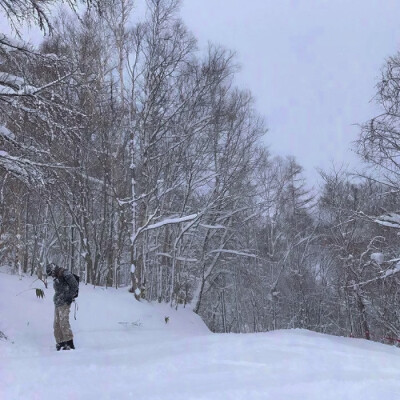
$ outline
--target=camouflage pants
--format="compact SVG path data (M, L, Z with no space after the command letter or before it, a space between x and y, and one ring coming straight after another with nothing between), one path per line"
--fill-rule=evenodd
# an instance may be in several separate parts
M54 335L57 343L65 342L73 339L73 336L69 321L70 305L66 305L55 307L54 322Z

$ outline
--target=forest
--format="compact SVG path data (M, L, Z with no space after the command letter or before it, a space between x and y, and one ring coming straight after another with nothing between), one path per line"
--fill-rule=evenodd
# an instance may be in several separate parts
M0 34L0 265L8 265L14 273L36 275L46 283L45 266L51 261L79 275L83 284L128 289L137 301L163 302L175 308L191 306L213 332L257 332L293 328L387 342L400 337L400 248L400 53L384 60L375 100L382 111L368 121L360 121L359 136L354 146L363 167L358 171L337 170L319 171L323 184L317 191L304 178L302 166L292 157L279 157L267 148L268 132L265 116L261 115L250 91L239 89L235 83L239 67L233 51L210 43L206 52L198 49L196 39L179 17L179 0L148 0L144 18L134 18L134 0L103 0L82 5L71 2L53 17L43 5L55 5L35 0L19 0L11 3L0 0L1 8L16 36ZM18 26L28 21L48 33L37 48L24 41Z

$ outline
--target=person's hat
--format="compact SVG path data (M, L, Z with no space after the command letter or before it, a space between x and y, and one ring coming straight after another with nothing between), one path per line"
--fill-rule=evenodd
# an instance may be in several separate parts
M46 266L46 273L49 277L50 276L54 275L56 266L54 263L51 263Z

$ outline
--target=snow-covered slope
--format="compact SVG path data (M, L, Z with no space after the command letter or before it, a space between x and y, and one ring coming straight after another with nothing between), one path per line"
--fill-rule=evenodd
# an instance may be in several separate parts
M165 305L136 302L126 289L103 289L81 285L77 321L71 316L77 350L55 352L52 330L52 288L45 290L45 299L36 299L34 290L26 290L32 287L42 287L42 283L29 277L21 279L0 272L0 329L8 336L8 340L0 340L0 400L51 399L172 399L215 399L312 400L316 399L389 400L400 399L400 349L362 340L333 337L302 330L280 331L258 334L211 334L197 315L187 309L176 311ZM169 322L165 324L165 317L169 317Z

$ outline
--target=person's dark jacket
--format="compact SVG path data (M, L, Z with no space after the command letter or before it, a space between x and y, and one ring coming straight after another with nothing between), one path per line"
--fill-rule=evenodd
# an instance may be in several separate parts
M54 283L53 284L55 292L53 299L55 306L57 307L72 303L73 299L77 296L78 292L78 283L73 274L70 272L60 267L56 267Z

